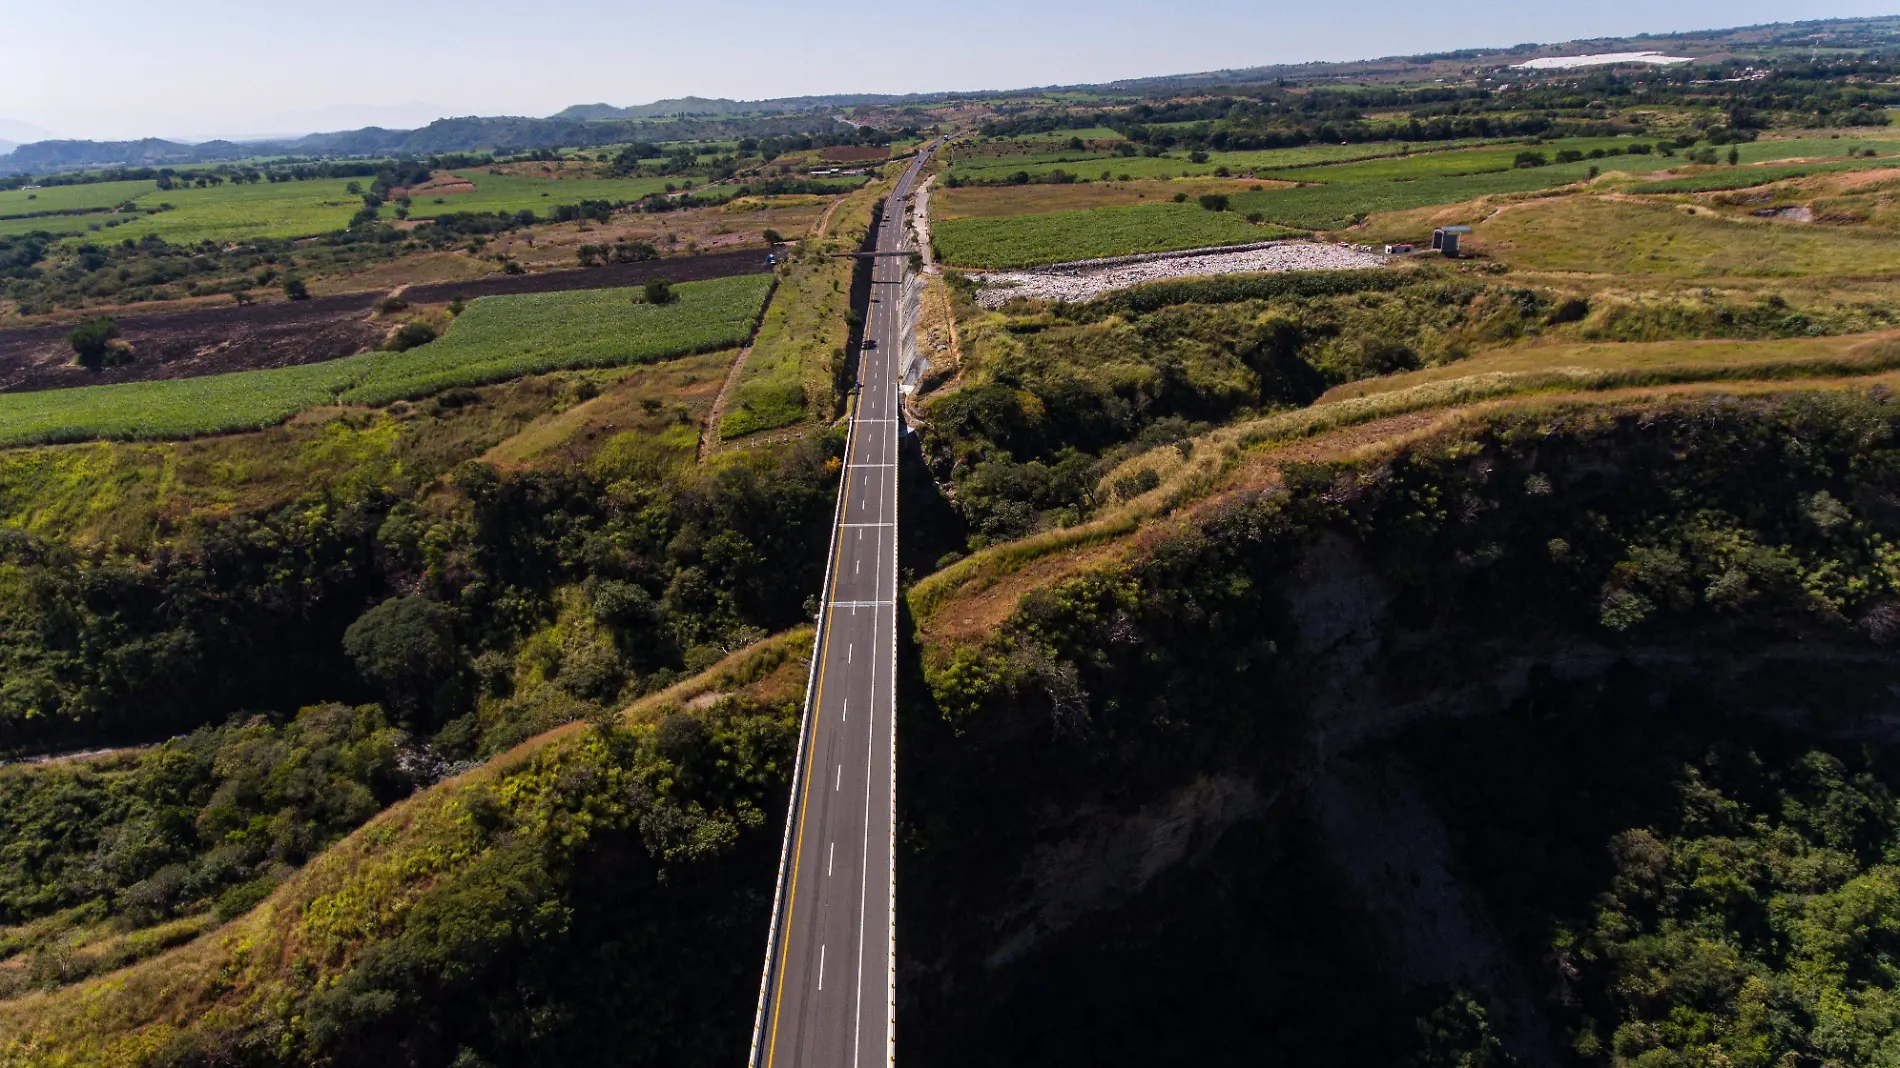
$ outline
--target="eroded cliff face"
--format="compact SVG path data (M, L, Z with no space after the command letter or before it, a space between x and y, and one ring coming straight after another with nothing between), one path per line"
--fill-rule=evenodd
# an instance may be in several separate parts
M1799 622L1777 626L1693 616L1622 633L1576 613L1490 611L1502 582L1482 554L1441 562L1450 575L1419 583L1371 538L1323 527L1256 534L1180 573L1199 603L1158 622L1099 597L1088 617L1111 665L1148 656L1159 643L1199 642L1201 660L1115 693L1100 688L1116 668L1067 676L1090 712L1025 726L1063 706L1044 666L1022 669L1011 716L961 721L956 734L921 716L911 729L910 782L951 776L959 785L922 782L906 867L919 878L900 930L900 1024L908 1059L929 1063L1150 1063L1236 1057L1273 1064L1392 1064L1417 1055L1420 1022L1468 991L1503 1051L1528 1066L1593 1061L1573 956L1549 950L1560 906L1513 898L1553 854L1606 873L1613 833L1563 814L1593 799L1562 796L1563 782L1518 787L1525 809L1502 823L1553 813L1547 840L1520 833L1521 857L1496 849L1461 785L1527 736L1615 731L1620 752L1657 755L1656 798L1671 794L1669 756L1743 736L1891 743L1900 727L1900 663L1852 628ZM1615 494L1642 458L1599 453L1566 466L1545 453L1546 470ZM1552 890L1575 915L1611 878ZM1220 597L1204 593L1209 561L1231 569ZM1148 640L1112 647L1126 627L1153 628Z

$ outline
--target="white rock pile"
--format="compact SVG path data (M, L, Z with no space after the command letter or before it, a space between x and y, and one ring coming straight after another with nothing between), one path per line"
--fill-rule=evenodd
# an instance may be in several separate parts
M995 309L1014 299L1024 298L1059 301L1085 301L1115 289L1171 278L1250 272L1276 272L1367 268L1385 265L1390 257L1362 246L1329 245L1310 242L1282 242L1240 250L1197 252L1189 254L1060 265L1035 270L982 273L972 276L983 288L976 297L979 305Z

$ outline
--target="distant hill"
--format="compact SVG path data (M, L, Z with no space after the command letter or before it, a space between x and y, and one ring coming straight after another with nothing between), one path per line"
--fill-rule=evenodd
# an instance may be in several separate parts
M622 119L646 119L679 116L727 116L753 114L780 114L865 105L883 105L941 98L943 94L884 95L876 94L839 94L835 95L776 98L750 101L721 98L686 97L661 100L646 104L620 107L600 103L570 106L550 118L583 121Z
M0 156L6 155L12 152L14 148L18 147L18 142L0 138Z
M589 121L519 117L445 117L413 131L373 127L280 140L234 142L222 139L193 145L153 138L130 141L53 140L21 145L0 158L0 175L53 173L68 170L114 166L173 166L234 160L252 156L424 156L443 153L602 145L639 140L655 141L732 135L763 136L821 132L837 126L831 115L810 111L804 114L765 115L737 126L712 116L701 119Z

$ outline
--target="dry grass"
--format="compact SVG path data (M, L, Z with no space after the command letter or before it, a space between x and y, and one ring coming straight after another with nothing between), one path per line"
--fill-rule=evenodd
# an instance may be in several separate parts
M1900 271L1900 247L1887 232L1857 227L1789 226L1765 219L1726 217L1708 209L1620 197L1579 195L1529 201L1496 213L1477 225L1471 248L1483 255L1529 269L1643 277L1716 278L1735 276L1766 278L1843 275L1867 276Z
M735 349L693 356L655 366L634 368L607 381L600 395L560 411L546 414L481 455L481 461L505 468L586 463L621 435L632 434L654 439L677 436L675 429L684 422L696 427L710 409L724 373L736 354Z
M1584 372L1613 371L1664 375L1693 374L1698 369L1732 371L1736 377L1785 377L1813 364L1817 374L1852 373L1852 363L1882 358L1900 332L1832 337L1759 340L1718 339L1631 343L1588 343L1519 345L1496 350L1453 363L1346 384L1329 391L1316 403L1323 405L1354 398L1400 391L1421 385L1492 374L1521 375L1540 372Z

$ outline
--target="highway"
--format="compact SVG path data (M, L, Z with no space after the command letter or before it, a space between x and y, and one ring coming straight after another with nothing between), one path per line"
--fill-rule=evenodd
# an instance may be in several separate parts
M891 1064L894 1058L893 852L896 544L901 303L898 297L908 265L904 204L929 149L912 161L885 204L875 245L872 292L858 364L858 386L839 493L786 842L751 1050L751 1068L846 1068Z

